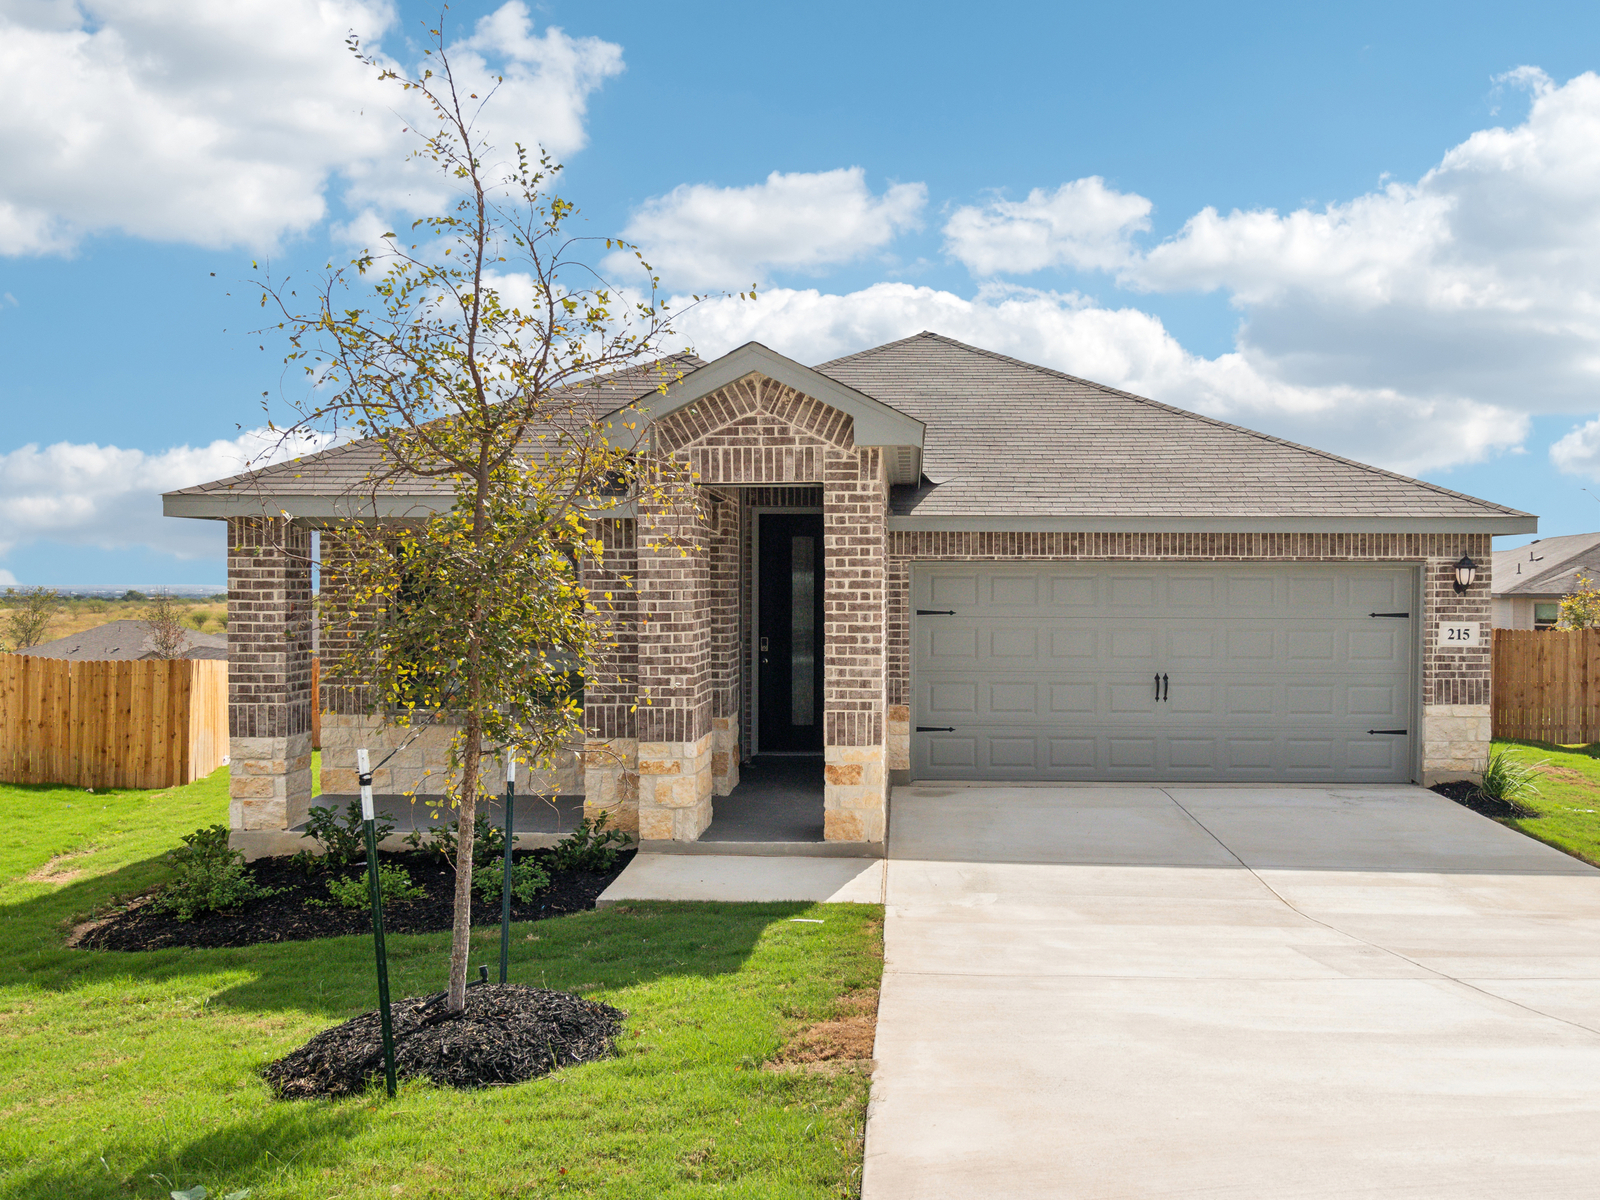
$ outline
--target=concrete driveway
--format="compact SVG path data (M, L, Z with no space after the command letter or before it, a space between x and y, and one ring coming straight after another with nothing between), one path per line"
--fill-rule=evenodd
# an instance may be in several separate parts
M916 787L895 789L887 879L886 961L866 1143L865 1200L1003 1197L1540 1197L1593 1196L1600 1188L1600 872L1416 787Z

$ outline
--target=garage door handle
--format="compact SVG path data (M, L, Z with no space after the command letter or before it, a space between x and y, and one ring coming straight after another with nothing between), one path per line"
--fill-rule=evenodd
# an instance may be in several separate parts
M955 610L929 610L919 609L915 611L917 615L957 615Z
M1406 735L1410 732L1406 729L1370 729L1367 731L1369 735Z
M1368 614L1370 618L1409 618L1410 612L1373 612Z
M916 732L955 732L955 727L942 727L916 726Z

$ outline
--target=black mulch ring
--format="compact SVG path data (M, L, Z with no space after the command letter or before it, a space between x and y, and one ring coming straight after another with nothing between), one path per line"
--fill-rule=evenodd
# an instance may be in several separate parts
M216 948L371 933L370 910L341 908L330 899L323 870L309 877L287 857L261 858L245 867L261 886L283 890L235 909L201 914L186 922L143 903L130 907L87 931L75 943L79 948L132 951L177 947ZM426 896L406 903L384 903L385 930L394 934L449 931L453 922L455 872L434 852L380 853L380 863L406 868L413 882L426 890ZM526 904L513 897L511 919L522 923L593 909L595 900L633 858L634 850L620 851L612 868L603 872L549 871L546 850L516 851L517 860L531 857L545 865L552 881ZM472 907L473 926L499 924L501 902L485 903L475 892ZM346 874L365 878L365 865L346 869ZM328 901L329 907L308 906L307 901Z
M1431 790L1483 815L1496 818L1509 818L1522 819L1538 817L1537 813L1509 800L1490 797L1469 781L1454 781L1434 785Z
M465 1012L450 1015L445 1009L445 993L399 1000L392 1007L397 1077L428 1078L438 1085L465 1088L513 1084L541 1076L561 1067L612 1056L625 1012L568 993L515 984L482 984L467 988ZM303 1047L268 1065L262 1073L279 1099L352 1095L382 1081L384 1070L380 1017L374 1010L317 1035Z

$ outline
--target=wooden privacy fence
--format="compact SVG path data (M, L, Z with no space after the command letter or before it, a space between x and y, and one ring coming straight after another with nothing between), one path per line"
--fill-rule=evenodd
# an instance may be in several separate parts
M214 771L228 754L228 662L219 660L70 661L21 655L0 655L0 782L61 784L97 788L160 788L191 782Z
M1561 744L1585 744L1600 740L1600 629L1570 630L1493 630L1492 687L1492 729L1494 738L1543 741Z

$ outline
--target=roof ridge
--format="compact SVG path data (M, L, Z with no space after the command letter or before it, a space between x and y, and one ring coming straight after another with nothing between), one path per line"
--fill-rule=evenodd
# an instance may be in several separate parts
M924 330L916 334L834 359L812 367L811 369L824 373L826 368L868 356L924 338L932 338L940 340L949 340L931 331Z
M1213 426L1226 429L1310 454L1373 474L1417 486L1509 515L1526 516L1530 514L1412 477L1211 417L1107 385L965 343L930 330L915 337L928 337L960 349L1042 374L1067 380ZM907 338L875 349L885 349L916 338Z

